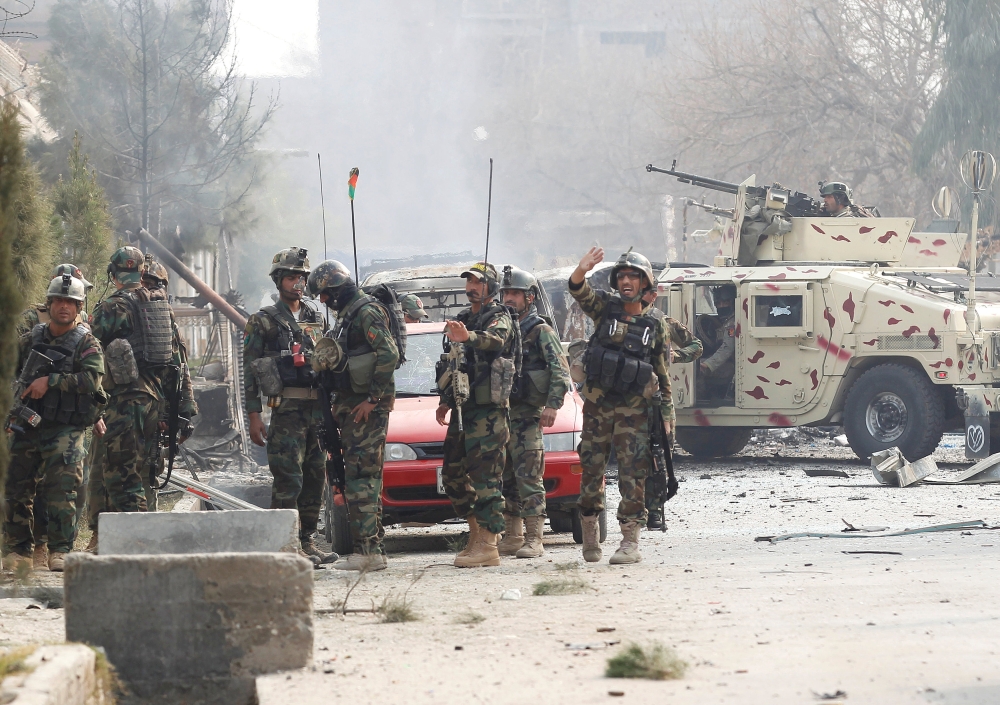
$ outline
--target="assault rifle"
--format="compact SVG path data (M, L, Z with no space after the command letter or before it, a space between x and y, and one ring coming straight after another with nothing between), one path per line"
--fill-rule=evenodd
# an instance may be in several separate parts
M321 406L323 417L323 424L318 439L322 449L326 454L326 472L328 481L332 489L336 489L343 494L346 490L346 469L341 432L332 413L332 396L333 392L330 385L324 382L329 381L330 373L320 373L321 384L320 389L322 395Z
M167 394L167 405L165 418L161 418L161 422L166 422L166 430L160 432L160 440L156 445L155 454L150 471L150 484L153 489L163 489L171 479L173 467L178 450L179 443L178 434L182 434L186 438L190 433L190 420L179 415L179 410L181 391L182 367L171 365L169 369L168 378L170 382L166 390ZM161 448L165 448L167 452L167 471L163 482L157 483L156 478Z
M666 502L676 495L679 487L674 471L672 460L672 449L670 445L669 436L665 433L663 415L660 407L661 395L657 393L651 401L650 426L649 433L653 468L653 472L646 482L645 489L648 494L659 502L662 514ZM664 520L661 530L666 532L666 524Z
M43 421L39 414L24 403L22 396L31 383L43 376L50 374L55 360L43 354L36 350L32 350L23 367L20 374L12 385L13 393L13 402L6 426L7 430L21 433L25 433L25 424L33 428L38 426Z
M446 388L450 382L452 394L455 404L459 431L464 431L462 416L462 405L468 402L470 395L470 383L466 367L465 344L448 342L448 351L446 355L446 368L439 382L441 389Z

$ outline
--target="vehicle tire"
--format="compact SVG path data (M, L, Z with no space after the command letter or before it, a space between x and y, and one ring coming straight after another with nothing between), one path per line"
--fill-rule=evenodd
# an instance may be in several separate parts
M343 495L333 493L328 486L325 495L324 514L326 540L331 544L333 551L342 556L353 554L353 542L351 531L348 508Z
M945 416L942 395L921 370L898 364L883 364L869 369L858 378L848 393L844 408L844 429L852 450L863 460L869 459L872 453L892 447L898 447L906 459L913 461L931 454L939 444L944 430Z
M583 544L582 525L580 511L577 509L572 512L572 532L575 544ZM607 518L606 511L602 510L599 515L598 523L599 529L599 543L603 544L607 537Z
M696 458L713 458L734 455L743 449L749 441L752 435L753 429L741 427L677 427L676 432L676 441L682 448Z
M549 514L550 527L553 533L571 533L573 530L573 520L572 511L568 512L553 512Z

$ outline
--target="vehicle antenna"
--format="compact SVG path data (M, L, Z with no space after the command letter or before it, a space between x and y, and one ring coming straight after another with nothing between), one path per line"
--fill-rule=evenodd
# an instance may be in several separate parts
M357 257L356 235L354 211L354 206L353 206L356 187L359 175L359 169L355 167L350 170L348 185L349 185L349 195L351 206L352 228L352 238L354 257L355 273L356 281L360 287L360 282Z
M324 254L324 260L328 258L327 251L327 236L325 214L325 203L322 172L321 155L317 153L321 201L321 205L323 228Z
M490 171L489 178L488 201L488 212L486 238L486 250L484 258L484 263L489 261L488 260L489 239L491 208L492 185L493 165L493 158L490 158Z
M969 288L967 299L966 321L969 330L974 336L978 331L978 324L976 314L976 284L978 233L978 217L980 193L989 190L996 174L996 163L992 154L984 151L970 150L963 155L960 165L960 174L967 187L972 191L973 199L969 240Z

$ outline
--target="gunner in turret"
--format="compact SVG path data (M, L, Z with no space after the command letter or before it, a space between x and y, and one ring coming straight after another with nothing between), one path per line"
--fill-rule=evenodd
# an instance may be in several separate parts
M830 182L820 182L820 194L824 203L822 210L822 215L830 215L834 217L873 217L872 213L865 208L852 204L852 189L843 182L832 181Z

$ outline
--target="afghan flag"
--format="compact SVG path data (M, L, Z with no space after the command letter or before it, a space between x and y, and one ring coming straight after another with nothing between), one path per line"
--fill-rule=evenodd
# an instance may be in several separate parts
M356 166L350 170L348 183L349 187L349 198L353 201L355 196L355 192L359 175L359 170Z

